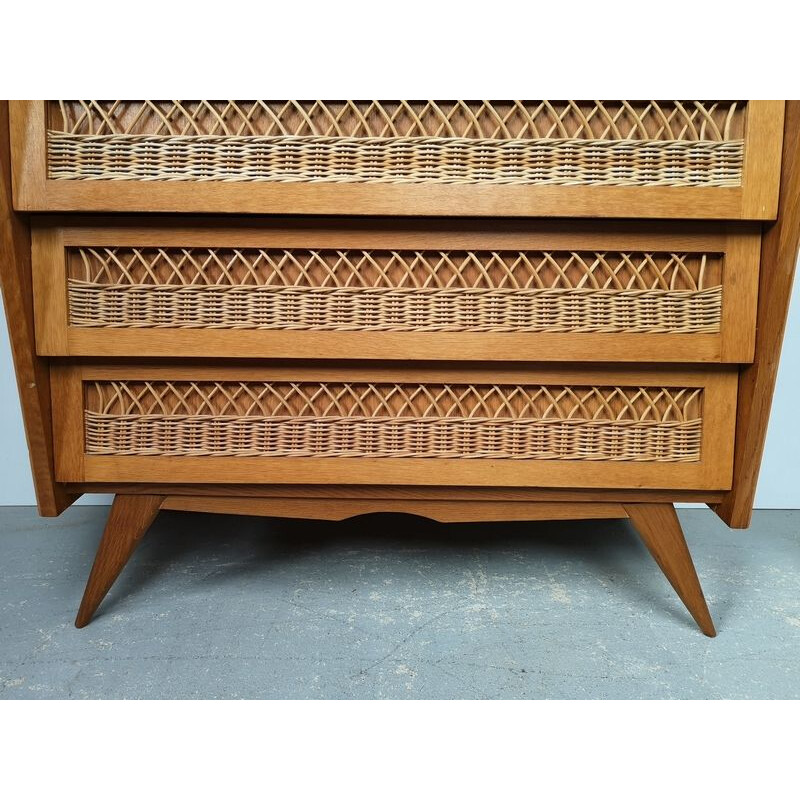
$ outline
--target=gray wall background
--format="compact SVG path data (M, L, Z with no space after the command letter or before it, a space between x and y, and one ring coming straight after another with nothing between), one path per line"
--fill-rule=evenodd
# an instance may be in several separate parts
M795 284L774 402L756 501L756 508L800 508L800 423L797 418L800 407L800 278ZM4 314L0 308L0 448L0 505L35 505L35 500ZM82 497L81 503L109 503L109 497L100 495Z

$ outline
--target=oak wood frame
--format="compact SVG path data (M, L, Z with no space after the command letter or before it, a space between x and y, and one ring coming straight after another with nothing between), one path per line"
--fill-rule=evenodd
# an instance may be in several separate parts
M380 363L359 362L346 366L199 366L151 364L106 365L91 362L52 365L54 403L60 410L55 419L56 470L59 480L73 482L109 482L254 483L374 483L376 473L386 485L429 485L516 486L610 488L621 486L649 489L726 489L730 487L737 374L733 368L671 370L557 367L547 368L491 368L460 365L399 367ZM84 453L84 381L111 379L144 380L282 380L396 382L550 383L554 384L704 387L701 461L692 463L539 461L513 461L497 459L415 459L236 457L97 456Z
M460 220L430 220L422 224L400 220L284 220L267 219L230 226L202 220L83 219L77 222L46 216L33 222L33 272L38 354L51 356L234 357L306 358L310 352L319 358L396 358L399 352L410 359L497 361L510 360L550 361L745 362L753 359L761 229L755 224L602 223L595 221L520 221L498 225ZM355 249L610 250L723 253L721 333L717 334L376 332L368 331L157 329L81 328L69 325L68 311L66 249L73 246L326 248Z
M312 183L269 183L133 181L85 181L47 179L45 101L11 101L11 111L15 206L28 211L97 211L270 214L338 214L344 210L350 215L538 216L733 219L774 219L776 215L781 132L783 128L784 101L748 101L742 186L734 188L692 187L528 186Z

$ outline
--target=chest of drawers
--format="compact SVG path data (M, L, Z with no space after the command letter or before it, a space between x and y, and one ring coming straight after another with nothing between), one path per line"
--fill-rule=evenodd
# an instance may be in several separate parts
M2 106L2 276L5 301L40 512L55 516L83 492L116 493L76 623L86 625L160 508L332 519L386 510L416 513L444 521L629 518L705 634L715 631L672 503L706 501L732 527L748 525L800 235L800 104L768 101L374 101L31 101Z

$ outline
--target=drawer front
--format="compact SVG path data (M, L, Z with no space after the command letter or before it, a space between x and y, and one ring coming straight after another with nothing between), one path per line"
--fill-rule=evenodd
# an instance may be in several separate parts
M679 217L769 219L775 216L784 103L772 101L20 101L12 104L17 207L27 210L92 210L269 213L325 213L435 215Z
M760 239L758 228L728 230L722 225L536 222L494 223L491 227L462 222L421 224L387 221L294 223L267 221L218 227L197 223L86 223L78 225L38 222L34 230L33 257L38 350L42 355L288 357L537 361L557 360L626 361L747 361L752 358Z
M246 483L376 483L436 485L725 489L730 482L737 373L728 368L714 371L525 370L505 371L465 369L399 371L381 368L220 368L97 366L53 367L58 479L64 481Z

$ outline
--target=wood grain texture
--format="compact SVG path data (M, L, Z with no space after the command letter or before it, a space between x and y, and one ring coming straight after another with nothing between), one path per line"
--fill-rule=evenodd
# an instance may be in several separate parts
M704 225L655 222L627 223L547 220L474 222L443 220L364 220L359 227L351 221L320 220L292 221L268 220L222 227L207 221L147 219L70 221L55 216L34 222L33 268L37 302L37 349L41 355L115 357L141 356L306 358L309 353L328 359L392 359L401 351L408 359L498 361L502 360L636 362L742 362L752 360L760 232L755 225L708 223ZM715 333L464 332L287 330L88 327L69 326L65 247L249 248L417 251L519 251L708 253L723 255L721 332Z
M459 352L465 360L478 361L528 360L534 362L574 360L599 362L732 363L747 361L749 357L748 340L752 327L743 322L740 329L729 327L731 345L727 348L718 334L538 333L450 333L338 332L251 330L154 329L144 332L139 329L94 330L73 328L56 330L51 321L39 341L41 354L102 357L196 357L260 357L301 359L311 352L322 358L341 358L394 359L400 351L410 359L452 360ZM57 338L65 344L53 344Z
M28 225L12 210L11 193L11 168L8 135L8 103L3 100L0 104L0 276L8 328L39 513L45 516L56 516L73 502L75 497L67 493L55 480L51 417L49 375L46 361L35 355L33 297L31 278L30 235Z
M655 504L625 504L624 509L656 562L704 634L710 637L716 636L716 631L704 597L700 583L678 518L673 505L669 503Z
M359 499L414 500L453 500L535 502L595 502L599 503L670 502L718 502L724 493L693 490L672 490L668 491L611 489L552 489L525 487L419 486L348 485L338 484L202 484L142 483L91 483L66 484L67 488L79 492L95 492L107 494L161 494L200 497L209 496L220 497L316 499L351 500Z
M307 359L303 362L238 360L218 361L184 359L167 361L147 359L113 360L70 359L59 362L66 368L80 367L84 380L124 379L145 380L246 380L278 381L285 380L387 382L422 381L446 383L476 382L485 384L570 383L608 385L615 380L627 385L648 386L705 386L709 383L737 378L738 369L728 365L687 365L663 367L651 364L605 365L569 363L533 364L506 362L488 365L456 361L445 362L344 360L336 361L318 361Z
M164 498L160 496L148 495L117 495L114 499L105 528L100 541L75 622L76 627L81 628L88 624L97 609L158 513Z
M777 216L782 150L782 135L784 127L785 103L772 101L750 101L748 107L748 123L744 157L743 184L746 188L745 196L743 200L743 217L755 219L773 219Z
M80 366L70 366L53 362L51 369L52 404L54 409L53 424L53 434L57 473L81 475L80 481L85 480L83 454L84 450L83 397L82 370Z
M725 489L730 481L730 464L709 448L704 462L682 463L585 462L547 461L519 462L482 459L480 463L463 459L436 459L426 462L421 459L294 459L263 457L253 458L219 457L85 456L82 476L59 470L61 480L84 480L88 482L223 482L238 484L260 479L270 482L301 483L309 482L366 484L374 482L378 474L387 485L441 485L574 487L580 485L588 489L622 487L633 489Z
M308 499L284 497L269 498L245 497L216 497L175 495L166 497L161 510L176 510L231 514L330 520L341 520L360 515L376 513L401 513L414 514L442 522L516 521L622 518L627 516L621 504L607 503L557 503L535 502L450 500L364 499L332 499L326 498Z
M739 386L733 481L732 489L714 510L732 528L747 528L750 523L774 390L800 241L800 101L788 101L783 146L779 208L777 221L765 229L762 241L760 278L754 363L742 370Z
M761 241L760 227L744 223L738 225L735 235L732 231L726 241L725 260L723 271L723 285L721 353L719 360L724 363L734 362L747 363L752 362L754 356Z
M42 228L34 217L31 224L31 252L35 327L37 353L44 356L69 354L68 301L65 272L63 236L61 228Z
M110 211L269 214L336 214L345 209L350 215L497 216L741 219L774 219L777 173L767 137L783 115L783 101L752 101L748 107L743 184L741 188L603 186L388 184L273 183L49 180L46 173L46 144L45 103L41 101L13 101L12 106L14 151L16 163L15 201L18 209L34 211ZM763 164L760 154L767 151Z

